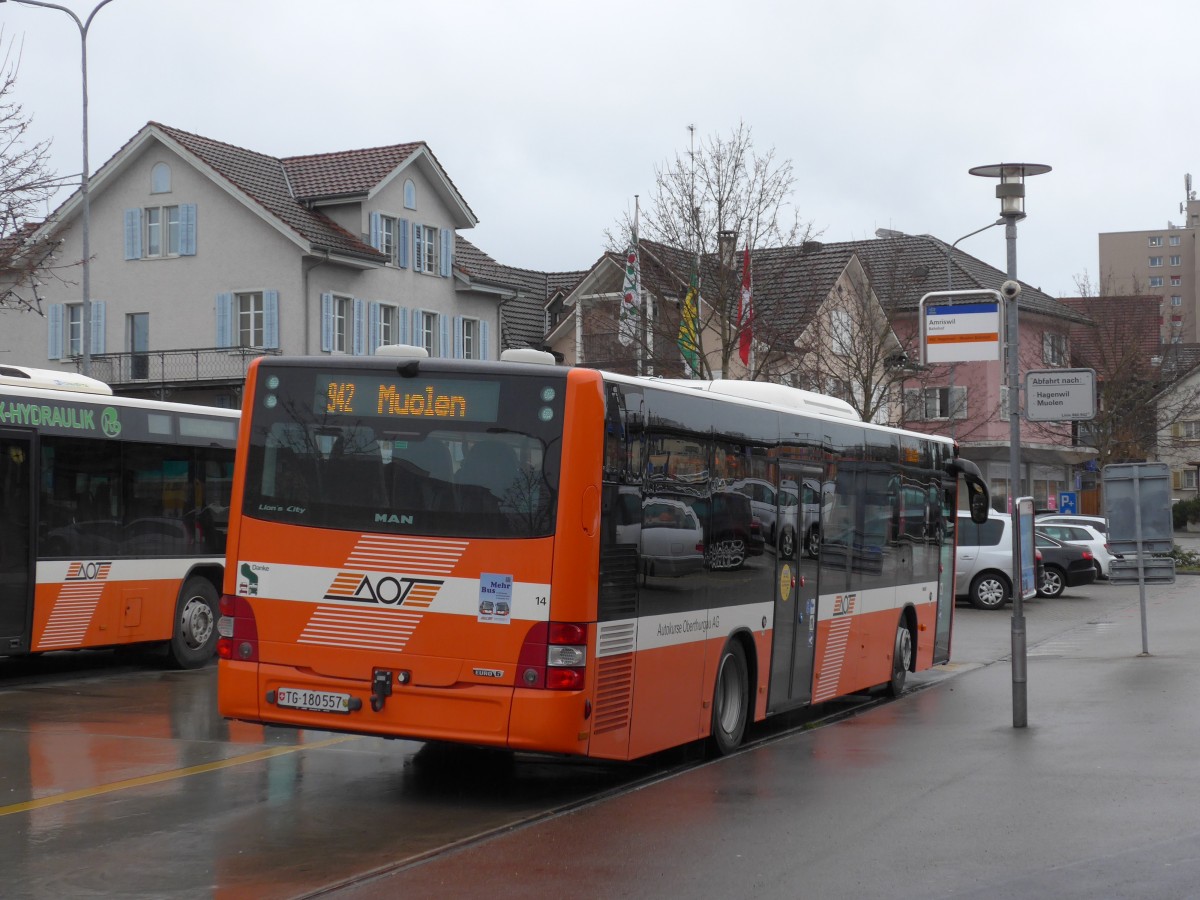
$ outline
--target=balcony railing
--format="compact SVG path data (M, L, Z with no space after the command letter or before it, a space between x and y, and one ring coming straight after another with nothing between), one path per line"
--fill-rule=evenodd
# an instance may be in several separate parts
M107 383L114 388L213 386L238 386L244 383L250 361L262 355L278 355L280 351L245 347L223 347L93 355L91 359L91 376ZM74 360L77 371L81 366L82 358L77 356Z

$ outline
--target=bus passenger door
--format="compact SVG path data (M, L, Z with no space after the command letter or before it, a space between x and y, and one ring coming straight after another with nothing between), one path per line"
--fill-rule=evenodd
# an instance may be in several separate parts
M33 441L30 436L17 432L0 429L0 652L25 651L29 649L34 574L33 539Z
M940 500L940 508L931 508L933 525L930 530L938 561L938 597L933 660L934 665L948 662L950 658L951 632L955 601L955 580L956 514L955 509L956 485L951 481L943 484L930 506ZM931 494L936 491L936 486L931 486Z
M768 709L772 712L791 708L811 700L818 589L817 554L820 542L813 537L821 533L820 510L820 486L824 477L821 468L780 462L776 538L775 620Z

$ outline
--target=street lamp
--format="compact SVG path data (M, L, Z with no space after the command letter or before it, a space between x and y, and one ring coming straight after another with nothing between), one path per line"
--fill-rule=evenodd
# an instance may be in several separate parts
M101 0L84 21L75 12L64 6L40 0L11 0L17 4L58 10L70 16L79 30L81 43L82 103L82 170L81 174L82 224L82 320L81 324L82 374L91 375L91 348L90 255L90 207L89 190L87 48L86 40L89 28L97 12L113 0Z
M1013 546L1012 589L1013 593L1012 640L1013 697L1013 727L1027 726L1027 700L1026 635L1021 584L1020 533L1016 498L1020 490L1020 428L1018 294L1007 299L1008 396L1010 427L1010 457L1009 502L1012 521ZM1005 223L1007 254L1007 279L1017 283L1016 248L1017 222L1024 217L1025 178L1049 172L1052 167L1040 164L1010 163L970 168L969 174L1000 179L995 195L1001 200L1001 218Z

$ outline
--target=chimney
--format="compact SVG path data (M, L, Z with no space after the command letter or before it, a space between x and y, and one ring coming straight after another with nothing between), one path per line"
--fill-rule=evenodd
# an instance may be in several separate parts
M723 269L730 270L734 267L736 248L737 232L730 230L722 230L718 232L718 252L720 264Z

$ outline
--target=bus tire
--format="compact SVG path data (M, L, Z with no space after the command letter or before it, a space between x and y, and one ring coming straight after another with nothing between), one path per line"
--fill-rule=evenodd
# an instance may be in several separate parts
M173 665L181 669L193 669L204 665L214 655L217 638L218 598L217 593L211 582L202 577L192 577L186 581L180 593L175 610L173 633L168 645L168 654Z
M894 644L892 662L892 675L885 689L889 697L896 698L902 694L905 686L907 674L912 669L913 651L912 633L909 628L906 617L902 615L898 624Z
M714 689L710 743L714 755L727 755L741 745L749 718L749 675L745 652L739 641L731 640L725 645L720 657Z

